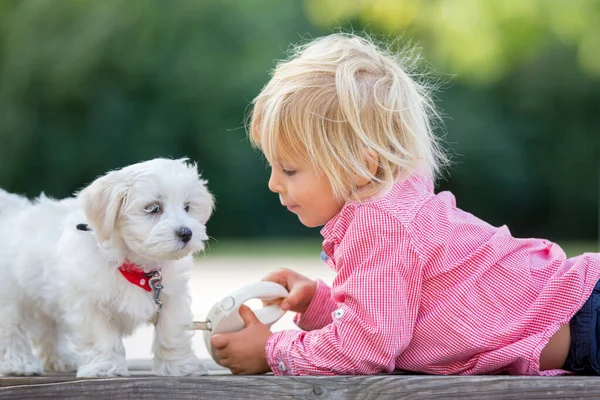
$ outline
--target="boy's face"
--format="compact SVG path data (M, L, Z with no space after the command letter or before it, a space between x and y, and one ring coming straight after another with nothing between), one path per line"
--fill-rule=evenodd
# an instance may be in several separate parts
M279 194L281 204L297 215L302 224L308 227L317 227L325 224L339 212L344 203L335 200L330 183L326 176L318 172L309 164L305 162L293 162L295 163L276 164L271 166L271 174L268 185L270 190Z

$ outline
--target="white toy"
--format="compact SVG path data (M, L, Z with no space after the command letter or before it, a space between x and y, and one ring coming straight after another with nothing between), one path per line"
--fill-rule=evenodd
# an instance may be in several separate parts
M245 323L239 313L239 307L250 299L271 300L287 297L288 293L286 288L274 282L258 282L239 289L215 304L210 310L205 321L195 321L189 329L196 330L203 330L205 343L213 359L218 363L219 360L215 353L215 349L211 346L210 341L213 335L221 333L229 333L239 331L245 327ZM286 311L280 308L276 303L253 311L260 322L268 326L270 326L282 317Z

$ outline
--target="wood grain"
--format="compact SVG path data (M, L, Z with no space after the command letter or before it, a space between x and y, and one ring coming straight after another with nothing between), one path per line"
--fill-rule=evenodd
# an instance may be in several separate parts
M322 377L277 377L270 375L252 376L210 375L195 377L165 377L143 376L124 378L112 378L76 380L72 377L2 378L3 383L0 387L0 398L4 400L23 399L92 399L96 400L113 399L279 399L287 398L296 399L424 399L437 398L466 400L471 399L552 399L567 398L600 399L600 379L591 377L529 377L487 376L466 377L446 376L396 375Z
M150 375L148 361L130 363L131 377L119 378L77 379L73 373L35 377L0 377L0 400L25 399L91 399L95 400L122 399L241 399L423 399L437 398L466 400L475 399L600 399L600 378L577 376L547 377L485 376L466 376L390 375L319 377L276 377L272 375L248 376L234 376L207 359L205 365L209 372L208 376L178 377L158 377Z

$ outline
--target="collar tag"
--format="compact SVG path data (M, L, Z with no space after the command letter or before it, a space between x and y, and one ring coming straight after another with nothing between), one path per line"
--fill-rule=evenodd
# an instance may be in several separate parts
M125 261L118 269L125 279L148 292L152 292L153 296L153 300L157 307L157 310L154 316L150 322L155 325L158 319L158 316L162 309L162 302L160 298L161 292L163 290L162 277L159 269L145 273L138 265Z

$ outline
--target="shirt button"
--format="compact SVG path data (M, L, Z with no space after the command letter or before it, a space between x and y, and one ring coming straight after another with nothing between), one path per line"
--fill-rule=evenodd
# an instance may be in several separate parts
M320 256L321 261L326 262L329 258L325 252L323 251L321 251Z
M146 282L145 279L141 279L139 283L141 284L139 285L145 285Z
M343 317L344 313L343 309L339 309L334 312L334 317L338 319Z
M278 365L279 370L283 372L285 372L287 369L283 361L280 361Z

